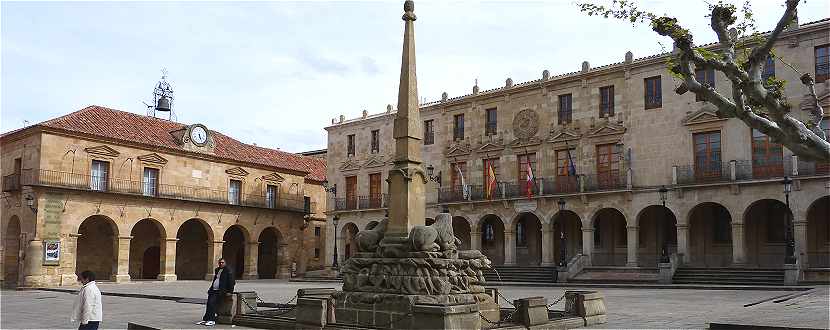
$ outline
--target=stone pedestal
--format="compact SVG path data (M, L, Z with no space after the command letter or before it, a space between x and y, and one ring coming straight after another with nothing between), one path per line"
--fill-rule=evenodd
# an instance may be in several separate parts
M479 329L481 322L479 314L479 302L488 307L492 307L494 303L488 294L424 295L383 294L363 292L340 292L334 293L336 318L337 323L383 329Z
M557 267L557 282L561 283L565 283L568 281L568 277L569 275L567 267L563 267L559 266L561 267Z
M606 323L607 321L606 308L603 295L594 291L566 291L566 311L567 313L579 316L584 319L584 326Z
M549 321L548 317L547 300L543 297L531 297L514 300L514 305L516 309L513 320L523 325L528 328L535 325L545 324Z
M413 306L413 323L411 329L479 329L481 326L481 320L478 313L479 309L477 303L467 303L469 304L449 305L433 305L421 304Z
M800 277L800 270L797 264L784 264L784 277L785 285L797 285Z
M296 322L295 329L324 329L328 323L328 306L327 299L315 298L297 298L296 317Z
M663 284L671 284L673 275L672 272L672 264L670 263L659 263L658 266L659 272L658 279L658 283Z

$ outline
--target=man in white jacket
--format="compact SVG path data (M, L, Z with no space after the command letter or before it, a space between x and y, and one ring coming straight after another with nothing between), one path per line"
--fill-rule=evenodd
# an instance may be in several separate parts
M88 270L83 272L78 276L78 280L82 285L78 293L78 299L73 308L73 314L71 320L74 323L79 323L79 330L97 330L102 320L102 303L101 294L95 282L95 274Z

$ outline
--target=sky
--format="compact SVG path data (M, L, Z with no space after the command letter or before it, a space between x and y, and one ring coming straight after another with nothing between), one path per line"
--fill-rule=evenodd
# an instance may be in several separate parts
M326 127L340 114L356 119L365 108L370 114L385 111L387 103L396 105L403 29L402 1L188 2L4 2L0 3L0 131L4 132L60 116L90 105L99 105L145 115L145 102L152 103L152 92L165 67L175 92L174 110L178 123L198 123L247 143L294 152L326 148ZM451 97L469 94L476 78L482 90L501 87L509 76L516 83L540 78L545 68L555 75L579 70L584 60L594 67L622 61L629 50L638 58L662 52L672 42L657 35L646 26L582 15L573 1L433 1L416 1L416 45L419 97L427 101L438 100L444 91ZM715 38L709 27L705 0L640 1L640 7L658 14L669 13L692 31L698 43L714 42ZM782 0L752 0L759 31L771 30L782 13ZM802 23L830 17L830 6L827 1L810 0L800 4L799 19Z

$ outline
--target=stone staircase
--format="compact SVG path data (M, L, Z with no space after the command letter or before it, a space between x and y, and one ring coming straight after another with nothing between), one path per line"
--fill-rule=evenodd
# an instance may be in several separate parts
M493 268L484 272L484 276L488 285L497 284L500 282L513 282L536 283L545 284L556 283L556 267L528 266L493 266Z
M574 283L609 284L655 284L658 280L658 272L657 268L634 267L606 266L587 266L573 278L568 281Z
M775 285L779 286L784 284L784 270L778 269L737 268L697 268L681 267L675 272L672 283L677 284L702 284L725 285Z

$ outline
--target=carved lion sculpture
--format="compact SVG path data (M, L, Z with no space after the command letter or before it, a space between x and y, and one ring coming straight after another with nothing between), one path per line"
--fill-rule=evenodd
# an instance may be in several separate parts
M383 237L387 227L388 219L382 219L378 224L371 228L367 225L367 229L362 231L358 232L355 238L359 252L376 252L379 243Z
M413 251L425 251L429 252L442 251L455 251L460 244L460 240L454 236L451 215L448 213L441 213L436 216L436 220L432 225L426 226L417 226L412 229L409 236L412 246Z

